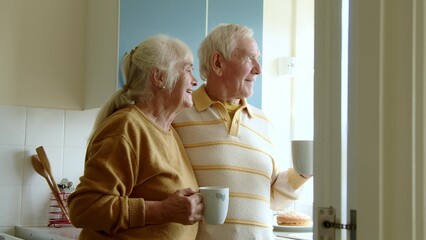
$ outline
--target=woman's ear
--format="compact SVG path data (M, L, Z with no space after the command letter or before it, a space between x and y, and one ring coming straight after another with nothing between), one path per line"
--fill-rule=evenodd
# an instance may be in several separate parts
M216 51L212 54L211 61L210 65L212 70L216 75L221 76L222 74L223 62L223 58L222 54L218 51Z
M162 89L165 85L164 73L160 72L161 71L157 68L153 68L151 71L152 80L153 82L153 86L154 86L160 89L161 87Z

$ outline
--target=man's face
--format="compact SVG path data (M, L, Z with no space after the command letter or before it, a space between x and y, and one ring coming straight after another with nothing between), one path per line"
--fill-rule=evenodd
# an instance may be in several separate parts
M230 61L224 60L224 65L222 75L223 84L226 86L227 91L228 99L241 99L249 97L253 94L253 90L254 82L259 74L261 74L261 67L259 61L260 53L256 41L253 39L240 39L237 43L237 48L232 52Z

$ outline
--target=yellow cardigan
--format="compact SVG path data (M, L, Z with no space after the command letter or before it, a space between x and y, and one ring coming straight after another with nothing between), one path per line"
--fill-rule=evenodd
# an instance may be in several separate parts
M152 122L136 106L130 106L116 112L105 121L96 132L89 145L86 153L84 174L80 179L80 183L68 199L71 221L77 227L82 229L79 239L115 239L195 239L199 223L188 226L175 223L170 223L159 225L145 225L145 200L163 200L179 189L190 187L199 189L190 163L180 140L173 128L169 131L165 132Z

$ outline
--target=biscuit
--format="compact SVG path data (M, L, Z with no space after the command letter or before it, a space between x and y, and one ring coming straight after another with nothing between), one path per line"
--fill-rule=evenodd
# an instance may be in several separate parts
M306 214L294 211L288 211L290 212L281 213L277 215L277 222L279 225L292 226L307 226L311 225L311 221L310 216L306 215Z

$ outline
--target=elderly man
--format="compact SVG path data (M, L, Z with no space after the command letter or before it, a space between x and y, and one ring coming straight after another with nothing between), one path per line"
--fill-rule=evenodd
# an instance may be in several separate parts
M207 240L212 239L273 239L272 214L272 209L286 209L298 196L297 190L306 180L306 176L300 175L292 169L285 171L278 171L274 151L274 146L271 140L272 126L262 111L248 104L246 99L253 94L253 88L256 78L262 71L259 61L260 53L251 29L241 25L232 24L218 25L204 40L199 47L200 74L205 83L193 93L193 107L184 111L178 115L173 124L179 135L188 154L198 182L200 186L228 186L230 190L230 198L228 214L225 223L221 225L200 224L197 239Z

